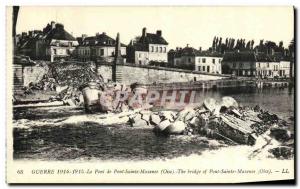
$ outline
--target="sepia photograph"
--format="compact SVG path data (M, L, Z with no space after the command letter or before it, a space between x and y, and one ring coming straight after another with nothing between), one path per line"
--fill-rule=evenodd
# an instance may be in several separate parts
M295 50L294 21L295 10L293 6L139 6L12 6L6 7L7 53L7 183L204 183L251 183L271 181L295 183Z

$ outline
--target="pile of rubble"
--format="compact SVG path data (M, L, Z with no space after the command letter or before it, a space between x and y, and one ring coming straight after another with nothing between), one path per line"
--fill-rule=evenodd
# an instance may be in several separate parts
M133 127L147 126L151 126L156 134L165 135L181 134L184 135L200 135L220 140L233 145L243 144L250 145L255 145L257 138L261 136L265 135L279 142L281 145L271 149L268 151L278 158L291 158L293 155L293 137L285 121L281 120L275 115L263 110L257 106L253 108L245 107L239 107L238 103L231 97L223 97L220 103L212 98L206 99L203 104L192 107L187 107L179 112L171 111L162 111L158 112L146 111L141 111L129 116L129 125Z
M103 79L96 74L96 68L95 64L87 62L85 63L77 62L79 63L69 62L64 62L62 63L54 63L49 65L49 75L56 80L57 85L60 86L66 86L76 88L78 88L90 81L100 81Z
M56 91L57 95L51 96L49 100L52 101L61 100L65 102L69 105L82 105L83 103L82 90L88 82L93 81L97 82L100 85L104 85L103 78L96 73L96 68L95 64L91 63L63 62L59 62L57 63L52 63L47 65L48 72L44 75L42 79L34 83L30 83L27 87L24 87L24 94L32 94L37 93L41 90L46 91Z

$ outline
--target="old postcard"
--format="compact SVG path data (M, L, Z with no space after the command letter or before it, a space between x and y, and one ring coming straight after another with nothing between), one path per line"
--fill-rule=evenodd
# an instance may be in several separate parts
M294 150L295 130L294 11L294 7L193 7L173 6L136 7L22 6L7 7L7 56L6 60L7 76L7 183L203 183L251 183L273 181L295 183L295 155Z

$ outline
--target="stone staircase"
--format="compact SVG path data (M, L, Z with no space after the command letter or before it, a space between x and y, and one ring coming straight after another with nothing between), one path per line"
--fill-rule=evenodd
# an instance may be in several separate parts
M23 73L22 66L18 65L14 65L13 76L14 74L13 79L13 90L14 94L21 94L25 91L22 90L23 84Z
M123 75L122 69L116 69L116 81L122 83Z

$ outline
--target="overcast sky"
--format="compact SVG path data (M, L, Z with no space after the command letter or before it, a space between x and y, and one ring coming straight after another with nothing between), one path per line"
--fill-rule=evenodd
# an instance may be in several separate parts
M277 43L282 40L286 48L293 37L293 7L20 7L19 15L17 25L17 33L30 30L37 29L41 30L44 27L52 20L64 24L66 30L74 36L77 37L82 34L93 35L97 32L105 32L114 39L118 31L120 34L122 43L128 44L130 40L136 36L141 35L142 28L146 27L148 33L154 33L158 30L162 30L162 35L169 43L169 48L183 47L187 44L196 48L206 49L211 46L213 37L216 36L222 37L224 41L226 37L237 38L244 38L247 40L255 39L255 45L258 44L260 39L271 40Z

